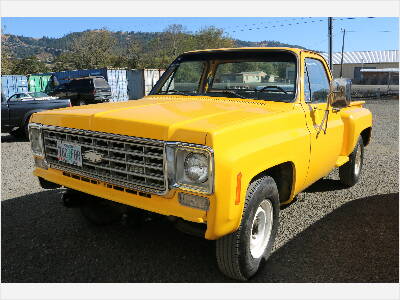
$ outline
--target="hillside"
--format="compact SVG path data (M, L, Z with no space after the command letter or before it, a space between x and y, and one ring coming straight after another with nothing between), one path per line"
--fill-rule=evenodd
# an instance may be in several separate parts
M2 47L8 49L12 57L20 59L33 56L37 56L40 61L49 62L62 53L71 50L73 41L80 37L85 32L75 32L66 35L60 38L50 38L48 37L36 38L6 34L2 35ZM150 41L164 34L160 32L126 32L118 31L111 34L116 38L117 42L115 46L115 50L118 51L125 48L131 40L136 40L143 48ZM278 41L270 41L254 42L239 40L234 40L235 46L240 47L278 46L289 47L295 47L304 48L300 46L282 43Z

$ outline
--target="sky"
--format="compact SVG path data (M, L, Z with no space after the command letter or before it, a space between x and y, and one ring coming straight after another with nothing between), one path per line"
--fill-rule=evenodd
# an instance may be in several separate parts
M174 18L170 17L162 18L146 17L140 18L134 17L130 18L116 17L87 17L83 18L67 17L50 18L46 17L25 18L21 17L5 17L1 19L4 33L20 35L37 38L44 36L53 37L61 37L69 33L91 29L105 28L114 31L129 31L158 32L163 31L169 24L182 24L187 31L195 32L205 27L212 26L224 29L227 35L233 38L248 41L254 41L273 40L295 45L299 45L313 50L326 51L328 47L327 24L327 17L309 17L251 18L224 17L216 18L188 18ZM338 17L333 20L333 52L340 51L342 44L342 29L346 29L345 44L345 51L388 50L399 50L399 18L372 17L352 18Z

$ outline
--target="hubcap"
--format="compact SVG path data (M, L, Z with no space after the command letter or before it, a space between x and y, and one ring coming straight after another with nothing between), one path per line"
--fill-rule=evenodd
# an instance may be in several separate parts
M253 258L259 258L262 256L269 241L272 229L273 221L273 209L272 204L270 200L264 199L260 204L254 216L252 223L250 239L250 251Z
M358 146L357 151L355 155L355 175L358 176L360 172L361 168L361 152L359 147Z

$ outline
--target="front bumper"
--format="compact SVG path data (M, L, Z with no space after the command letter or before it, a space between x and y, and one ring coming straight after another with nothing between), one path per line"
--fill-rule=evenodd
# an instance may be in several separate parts
M181 205L178 200L178 191L171 191L167 196L162 196L138 192L134 194L123 189L97 180L88 180L79 176L68 176L69 174L59 170L51 169L46 170L37 167L32 174L54 183L76 190L89 194L113 201L161 214L174 216L182 218L188 221L199 223L207 223L207 213L209 212ZM209 196L210 207L212 207L215 200L213 196Z

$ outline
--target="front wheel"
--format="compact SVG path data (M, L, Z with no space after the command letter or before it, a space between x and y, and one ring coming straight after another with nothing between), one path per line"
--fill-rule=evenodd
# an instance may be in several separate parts
M348 187L354 186L359 180L361 174L363 162L364 152L364 146L362 138L360 136L355 147L355 148L349 157L349 161L345 164L339 168L339 177L342 184Z
M251 183L248 190L244 207L241 223L238 230L221 238L216 241L216 253L218 265L222 273L231 278L239 280L247 280L256 273L259 268L262 259L266 259L270 256L279 225L279 196L277 187L275 182L270 176L265 176Z

